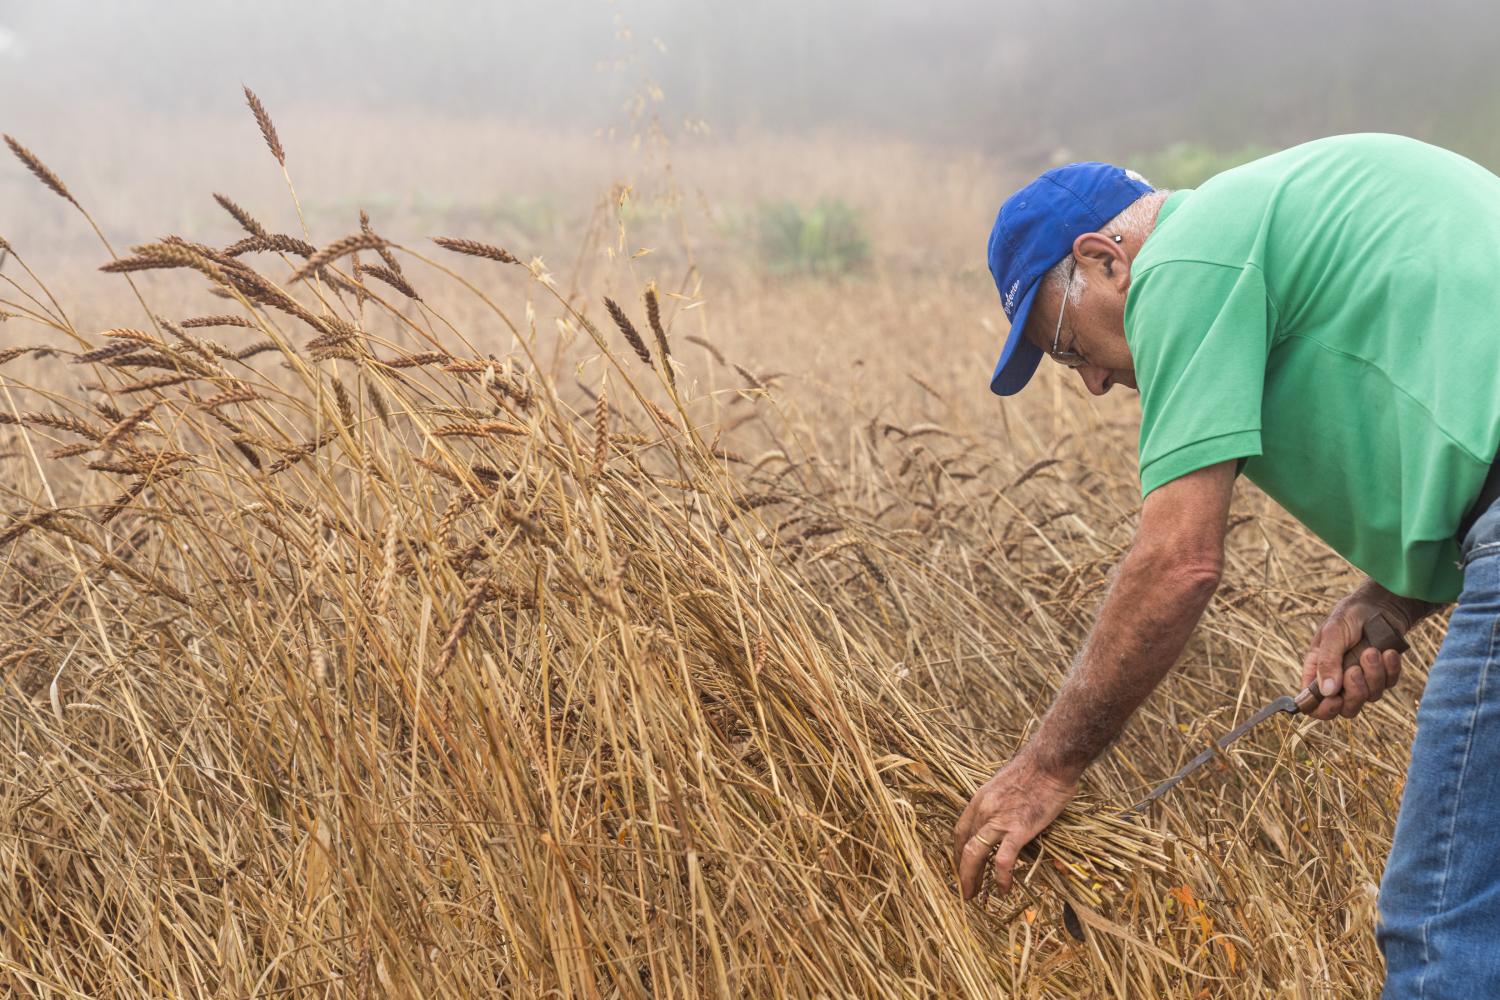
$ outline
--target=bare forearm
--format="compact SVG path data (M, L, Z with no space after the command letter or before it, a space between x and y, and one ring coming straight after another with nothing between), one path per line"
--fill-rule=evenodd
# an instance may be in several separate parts
M1123 561L1103 603L1095 625L1032 742L1024 752L1046 773L1073 780L1119 735L1129 717L1175 663L1217 585L1215 573L1171 566L1134 550Z

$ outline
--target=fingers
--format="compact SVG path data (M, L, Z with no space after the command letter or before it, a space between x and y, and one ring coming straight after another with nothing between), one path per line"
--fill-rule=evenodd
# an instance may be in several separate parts
M1343 640L1344 625L1340 619L1331 618L1315 635L1304 660L1303 685L1316 684L1324 697L1310 714L1315 720L1328 721L1339 716L1343 706L1342 679L1342 660L1347 647ZM1331 691L1329 677L1334 679Z
M966 807L955 824L953 835L953 842L954 862L956 867L959 861L963 844L969 836L970 818L974 808L972 799Z
M1319 688L1325 699L1336 695L1341 691L1344 654L1355 641L1348 636L1348 623L1341 617L1328 622L1318 631L1304 659L1303 684L1317 680ZM1326 717L1320 712L1314 712L1317 717Z
M964 899L971 899L978 891L983 879L984 867L992 852L1007 839L1006 831L985 826L975 831L961 848L958 868L961 892Z
M1379 700L1387 689L1396 684L1401 674L1401 654L1394 650L1382 651L1362 644L1363 622L1368 616L1359 603L1350 604L1346 601L1340 603L1314 637L1304 657L1302 680L1304 686L1315 682L1323 695L1321 703L1309 713L1313 718L1325 721L1338 717L1352 718L1369 702ZM1355 653L1355 646L1365 647Z
M1356 663L1344 671L1342 689L1343 702L1338 713L1345 718L1353 718L1370 697L1370 687L1360 661Z
M1021 849L1025 845L1026 840L1012 832L1007 834L995 853L992 861L998 891L1003 895L1011 890L1013 879L1013 870Z
M987 862L993 865L996 889L1000 895L1008 894L1013 884L1013 872L1020 853L1030 838L1017 831L1007 831L988 826L974 832L963 847L959 866L960 884L963 898L967 900L976 895L983 881L984 866Z
M1304 661L1301 682L1302 687L1306 687L1317 678L1317 658L1315 654L1317 635L1315 635L1313 640L1304 656Z
M1346 699L1339 713L1347 718L1352 718L1365 703L1379 700L1398 680L1401 672L1400 653L1394 650L1381 650L1367 648L1361 652L1358 666L1346 671L1345 680ZM1356 685L1362 680L1368 696L1362 700L1357 699L1348 691L1352 685Z
M1398 682L1402 671L1401 653L1395 650L1387 650L1382 653L1387 677L1387 688L1394 687Z
M1367 703L1379 700L1383 694L1397 683L1401 674L1401 654L1394 650L1381 651L1367 646L1359 655L1344 671L1340 693L1332 698L1325 698L1311 714L1315 718L1326 721L1336 717L1353 718Z
M1339 716L1343 706L1343 694L1324 698L1309 715L1313 718L1322 721L1330 721Z
M955 869L962 897L967 900L976 896L983 882L986 865L995 854L997 887L1002 893L1011 886L1011 872L1021 848L1058 816L1077 790L1076 778L1065 780L1037 768L1029 760L1018 758L997 772L973 797L954 828Z
M1380 650L1371 647L1361 651L1360 668L1369 691L1369 701L1378 701L1390 684L1385 662Z
M970 839L975 820L977 795L965 809L955 826L953 846L954 870L960 872L962 865L964 848Z

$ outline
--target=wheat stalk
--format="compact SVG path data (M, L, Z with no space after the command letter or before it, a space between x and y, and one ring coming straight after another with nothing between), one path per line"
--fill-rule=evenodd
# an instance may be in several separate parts
M385 246L375 247L378 254L390 272L398 276L402 276L402 270L398 260ZM359 215L361 232L372 235L373 233L368 213L362 208Z
M258 329L258 325L254 320L247 317L223 314L184 319L177 324L182 328L200 328L225 326L252 329Z
M235 360L245 361L259 354L271 351L282 351L281 346L273 341L262 341L247 347L235 353Z
M213 196L216 202L245 230L254 237L266 237L267 233L263 226L257 221L245 210L232 200L223 194L215 193Z
M118 259L101 266L99 270L109 273L119 273L157 269L190 268L198 271L218 283L225 284L229 282L223 267L208 255L193 247L179 243L159 242L133 247L131 257Z
M154 401L141 407L126 416L110 429L99 442L100 448L109 449L115 447L125 438L132 434L139 425L149 418L159 404Z
M285 153L274 125L262 102L246 85L243 89L248 104L253 114L268 148L279 164L285 167Z
M119 341L78 355L72 359L75 364L95 363L134 353L141 349L140 344L130 341Z
M604 302L611 317L641 361L649 365L651 361L651 355L641 336L621 307L612 299L605 297Z
M30 171L39 180L52 191L77 207L82 208L57 175L41 161L38 157L9 134L4 134L4 140L14 154ZM9 245L5 244L4 250L9 251Z
M330 380L341 422L345 428L353 428L356 423L355 412L352 400L347 389L339 378L332 376Z
M203 410L213 410L219 407L233 403L248 402L264 398L260 392L250 386L244 386L224 391L219 394L199 401L197 405Z
M357 233L333 242L310 256L293 274L291 279L293 283L303 280L318 272L334 261L360 250L388 246L387 241L372 233Z
M233 258L252 252L271 252L290 253L309 259L317 253L316 248L306 241L284 234L270 234L262 233L239 240L223 250L225 256Z
M592 468L589 475L589 482L596 485L603 475L609 447L609 408L606 385L602 384L596 398L594 416L594 432L595 436Z
M475 581L465 598L459 615L454 622L439 653L436 673L440 676L447 670L456 655L462 640L471 627L482 605L494 595L494 581L487 577Z
M659 351L663 359L670 357L667 336L661 321L660 310L657 294L654 287L650 287L646 291L644 296L646 305L648 322L655 336ZM670 372L670 365L663 366Z
M421 301L421 298L403 276L387 267L379 265L361 265L355 269L357 274L367 274L382 281L407 297L415 301Z
M514 255L501 248L471 240L446 237L433 237L434 242L448 250L462 254L480 257L504 263L515 264L521 263Z

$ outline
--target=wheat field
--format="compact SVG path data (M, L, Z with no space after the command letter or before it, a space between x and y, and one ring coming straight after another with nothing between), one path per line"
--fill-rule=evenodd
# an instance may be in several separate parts
M1236 498L1225 581L1181 663L1084 782L1084 794L1027 855L1016 893L961 903L954 886L950 829L973 789L1013 752L1045 707L1082 640L1139 512L1132 402L1087 400L1055 372L1005 404L983 393L997 313L988 276L934 220L902 228L896 210L875 211L876 273L839 282L719 276L705 260L733 248L733 236L689 233L690 196L653 215L621 184L588 209L570 264L460 224L445 232L404 231L352 208L337 229L303 211L308 193L268 111L246 91L263 147L242 141L231 155L280 187L275 226L223 194L206 229L115 246L89 191L7 136L35 205L15 217L68 225L70 272L34 269L27 239L63 240L37 224L0 233L0 425L4 783L0 787L0 981L13 997L1374 997L1380 985L1373 901L1401 790L1414 706L1442 623L1417 630L1406 684L1350 722L1272 721L1139 818L1119 813L1240 717L1296 685L1303 646L1352 573L1249 485ZM985 202L981 164L943 159L952 212ZM671 160L678 177L709 168L691 149ZM770 144L744 170L794 157Z

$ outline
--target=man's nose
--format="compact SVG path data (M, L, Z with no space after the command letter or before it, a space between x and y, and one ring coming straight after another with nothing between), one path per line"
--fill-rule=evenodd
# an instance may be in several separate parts
M1077 372L1090 393L1097 396L1101 396L1108 392L1113 384L1109 369L1103 367L1086 365L1078 368Z

